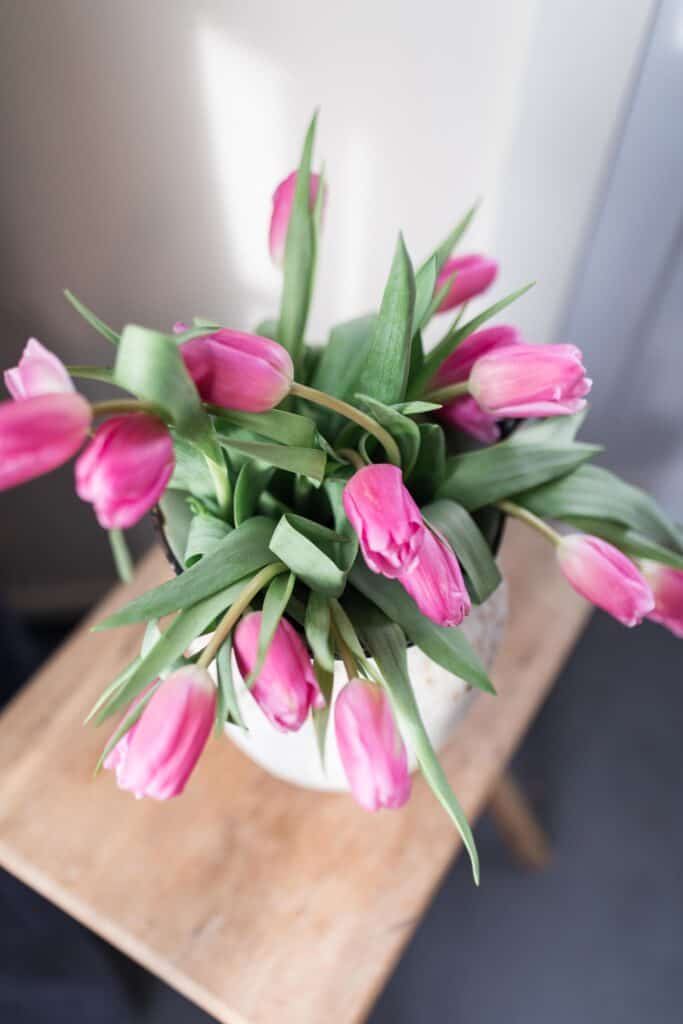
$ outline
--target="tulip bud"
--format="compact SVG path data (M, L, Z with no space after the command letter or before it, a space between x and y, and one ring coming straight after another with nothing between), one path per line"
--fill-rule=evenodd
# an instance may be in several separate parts
M679 638L683 638L683 572L675 568L647 560L640 563L645 578L652 590L655 602L655 608L646 617L664 626Z
M463 340L449 357L443 362L429 386L429 390L435 390L468 380L475 361L486 354L521 342L521 335L515 327L500 325L478 331ZM450 401L443 405L436 415L443 422L454 426L484 443L494 443L500 439L500 430L496 418L483 410L470 396L463 396Z
M325 703L317 682L308 650L300 635L284 617L279 622L261 670L251 688L251 694L272 724L280 731L296 731L303 725L310 707L321 708ZM262 612L253 612L241 619L235 631L234 644L235 655L240 673L246 680L256 664Z
M419 508L404 485L400 469L390 464L375 464L366 466L355 473L344 487L343 500L345 512L359 539L365 561L372 571L393 578L410 569L414 563L424 538L426 530Z
M344 686L336 700L334 715L336 740L343 767L354 797L364 809L375 812L383 807L397 809L404 805L410 797L411 781L408 770L406 750L395 723L389 700L381 687L366 680L352 679Z
M76 489L80 498L93 503L98 521L103 528L128 528L138 522L157 502L165 490L174 468L173 444L169 432L159 419L144 412L111 417L97 429L95 436L76 463Z
M286 349L270 339L231 330L221 329L213 334L187 341L180 348L186 367L196 386L203 401L228 409L256 413L267 411L280 403L288 394L294 375L292 360Z
M604 540L588 535L573 534L563 537L558 545L557 554L559 566L573 588L586 599L607 612L623 624L630 627L640 624L643 618L655 608L655 602L651 589L632 561L619 550Z
M469 378L470 392L483 410L497 417L533 418L576 413L586 407L585 396L589 393L592 383L585 375L581 351L573 345L535 345L519 343L489 353L476 361Z
M499 266L496 260L479 254L469 254L448 259L438 274L435 289L435 295L442 288L448 279L457 271L457 275L445 297L438 308L438 312L445 312L484 292L493 282L497 275Z
M273 195L273 206L270 225L269 244L271 259L275 265L281 267L284 261L287 233L296 190L297 171L294 171L278 185ZM320 179L318 174L310 173L310 209L314 208L318 191Z
M105 767L115 769L119 788L135 793L138 798L146 796L159 800L164 800L181 794L206 744L215 718L216 692L211 678L206 670L193 665L181 668L171 674L161 684L148 703L126 742L124 736L105 763Z
M17 400L49 393L69 393L75 391L73 383L65 366L57 356L32 337L27 342L18 365L5 371L4 376L5 385L13 398Z
M0 403L0 491L13 487L53 470L75 455L87 436L92 416L91 406L80 394L74 393L46 394Z
M458 626L471 609L471 604L458 560L446 540L427 529L422 545L412 568L398 577L400 583L415 601L422 614L432 621L443 626Z

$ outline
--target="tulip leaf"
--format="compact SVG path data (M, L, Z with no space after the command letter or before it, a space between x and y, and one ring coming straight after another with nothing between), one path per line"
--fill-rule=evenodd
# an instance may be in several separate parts
M476 845L467 819L447 779L432 745L420 714L408 672L405 635L399 626L392 623L380 612L371 606L365 606L357 616L358 627L382 675L402 736L415 755L425 778L436 797L447 812L459 832L470 859L475 884L479 885L480 869Z
M78 313L99 333L108 341L112 344L118 345L119 341L119 335L86 306L69 290L65 290L64 295L67 300Z
M348 572L356 558L359 546L358 537L347 516L343 504L343 492L346 481L341 479L326 480L324 490L330 504L336 530L338 534L344 537L344 543L334 545L334 561Z
M141 716L147 705L161 684L160 680L140 699L134 707L130 709L107 743L96 765L94 772L95 775L99 774L105 761L109 754L123 737L134 726Z
M255 435L276 441L280 444L301 447L312 447L315 441L316 433L315 423L307 417L279 409L274 409L261 413L251 413L222 409L211 405L208 410L217 417L215 424L217 430L229 433L229 428L236 427L248 431Z
M174 470L167 489L185 491L189 493L203 501L215 502L215 490L206 460L195 445L181 437L174 436Z
M438 424L428 422L419 424L420 442L419 453L415 464L407 480L408 489L420 506L434 498L436 491L443 481L446 470L446 441L444 431Z
M322 350L311 379L312 386L335 397L346 399L354 393L374 331L377 318L376 314L371 314L337 325L331 330L327 344ZM316 419L322 429L329 432L331 436L337 433L339 428L344 422L338 414L321 407L315 407L309 411Z
M184 566L190 568L204 556L211 553L230 532L232 528L226 521L210 515L195 515L191 521L184 554Z
M217 680L218 679L216 713L216 733L221 734L227 721L247 730L241 713L235 688L232 667L232 635L230 635L219 649L216 658Z
M329 541L321 539L318 526L316 531L309 531L302 523L301 517L283 515L273 533L270 543L270 550L303 582L312 589L328 597L337 597L343 592L347 573L337 565L331 554L332 546Z
M66 368L70 376L79 379L95 381L111 384L113 383L113 369L108 367L104 367L93 365L84 365L68 364Z
M541 420L532 420L521 423L506 441L511 445L518 444L522 445L533 444L568 444L574 441L585 419L587 410L571 415L560 415Z
M442 242L435 250L433 255L436 260L437 275L439 273L450 256L452 252L467 230L477 211L478 203L475 203L466 213L463 217Z
M305 619L305 631L307 642L316 661L326 673L334 672L334 654L331 641L331 617L329 600L321 594L315 591L310 591L306 606Z
M98 713L123 687L143 658L157 641L161 635L157 622L153 619L147 625L143 638L140 654L133 659L102 692L84 720L84 725L92 720Z
M323 769L325 768L325 756L326 738L332 704L334 678L334 674L317 661L314 661L314 670L319 688L325 700L324 708L312 708L312 718L316 735L316 739Z
M274 578L268 587L264 598L258 644L256 661L249 675L244 681L246 687L251 688L261 671L266 657L279 623L286 609L293 590L296 579L293 573Z
M276 319L270 318L266 318L258 323L253 332L258 336L267 338L275 341L277 340L278 322Z
M247 460L240 469L235 486L233 500L233 513L235 525L239 526L254 515L260 497L267 485L273 474L273 469L269 467L261 467L257 463Z
M163 583L130 602L98 625L97 629L110 628L159 617L182 608L190 608L200 601L233 584L270 563L272 559L269 547L274 523L263 517L254 517L232 531L198 562L175 579Z
M411 352L413 314L415 303L415 283L412 265L402 235L399 235L390 275L385 289L379 314L360 377L359 390L387 404L398 402L404 398Z
M421 508L425 519L443 535L455 553L467 577L470 592L475 603L480 604L488 599L501 582L501 576L488 543L467 510L454 501L442 499Z
M597 446L577 443L551 446L525 445L505 441L479 450L452 457L447 460L446 476L437 493L437 497L454 499L470 512L569 473L601 449Z
M437 403L420 400L414 400L395 404L390 407L406 416L410 416L419 415L432 412L442 408L441 404Z
M421 614L414 601L396 580L389 579L370 571L359 557L349 575L349 582L375 605L393 622L397 623L414 643L437 664L476 687L490 693L495 692L484 665L459 628L439 626Z
M434 253L420 268L415 275L415 298L412 329L413 335L423 327L427 320L427 315L433 299L437 276L437 257Z
M318 448L301 447L262 442L246 441L220 431L216 434L220 444L231 450L239 452L270 466L307 477L320 484L324 478L326 466L326 454Z
M420 430L415 422L395 409L365 394L356 394L355 399L357 404L382 426L386 428L398 444L401 456L402 468L405 475L409 474L416 461L420 445Z
M313 213L310 206L310 188L312 155L316 128L317 114L312 117L305 139L297 175L295 192L287 232L285 251L283 288L278 325L277 340L291 353L295 366L299 365L304 334L311 300L316 253L316 237Z

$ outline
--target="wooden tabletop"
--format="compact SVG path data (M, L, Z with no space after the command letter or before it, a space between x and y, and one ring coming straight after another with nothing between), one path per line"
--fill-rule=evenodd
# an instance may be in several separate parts
M128 592L116 591L51 659L0 718L0 864L226 1024L315 1024L332 1019L338 1024L363 1021L460 845L455 830L421 778L403 811L366 815L348 796L311 793L272 779L225 740L212 740L183 798L161 804L120 793L108 772L94 782L91 773L107 734L80 724L99 691L137 651L140 635L137 628L92 635L88 627L132 594L145 590L168 574L160 553L148 555ZM546 695L587 618L588 609L557 573L548 544L514 522L507 529L502 558L509 586L511 612L504 647L492 672L499 696L478 696L443 756L444 767L471 820L475 818ZM459 869L470 872L464 857Z

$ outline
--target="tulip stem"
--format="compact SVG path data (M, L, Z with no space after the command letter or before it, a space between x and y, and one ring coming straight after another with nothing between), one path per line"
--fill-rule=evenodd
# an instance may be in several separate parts
M354 449L344 448L338 450L338 454L351 464L357 470L365 468L366 463L360 453Z
M464 381L455 383L433 391L426 394L424 398L428 401L442 404L450 401L456 398L469 394L469 381Z
M294 381L290 389L290 393L303 399L332 410L357 424L365 431L371 434L382 444L391 463L400 467L401 463L400 451L393 437L375 420L355 407L340 399L318 390Z
M552 543L557 546L561 540L561 536L542 519L526 509L508 500L498 501L497 506L501 511L522 521L536 530Z
M357 665L353 654L351 650L344 640L336 624L332 622L332 632L338 652L342 660L349 680L355 678L358 674Z
M162 412L158 406L152 402L142 401L135 399L114 399L97 402L91 404L93 418L106 416L119 413L135 413L144 412L155 416L160 419L164 419Z
M197 662L198 667L207 668L214 659L223 644L241 616L255 596L276 576L288 570L287 566L281 562L275 562L261 569L244 588L235 601L222 618L213 635Z

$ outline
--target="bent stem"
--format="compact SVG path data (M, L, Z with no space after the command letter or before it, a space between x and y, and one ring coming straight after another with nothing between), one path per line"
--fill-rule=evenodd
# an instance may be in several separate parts
M338 454L348 462L357 470L365 468L366 463L360 453L353 449L343 448L338 450Z
M276 576L288 570L286 565L281 562L275 562L265 567L257 573L241 592L234 603L226 613L216 629L211 639L197 661L197 665L202 668L207 668L214 659L222 645L245 610L256 595L264 587Z
M426 401L443 404L452 400L458 397L464 396L469 394L469 381L463 381L437 389L424 395Z
M392 436L378 422L355 407L344 401L326 393L294 381L289 389L291 394L336 412L359 425L363 430L371 434L382 444L391 463L400 467L401 463L400 451Z
M505 500L497 502L497 507L502 511L524 522L539 532L548 540L556 546L560 543L561 539L560 535L542 519L526 509L517 505L510 501Z
M91 404L93 418L106 416L119 413L137 413L144 412L152 415L163 421L164 417L162 412L158 406L151 402L143 401L135 399L114 399L97 402Z

